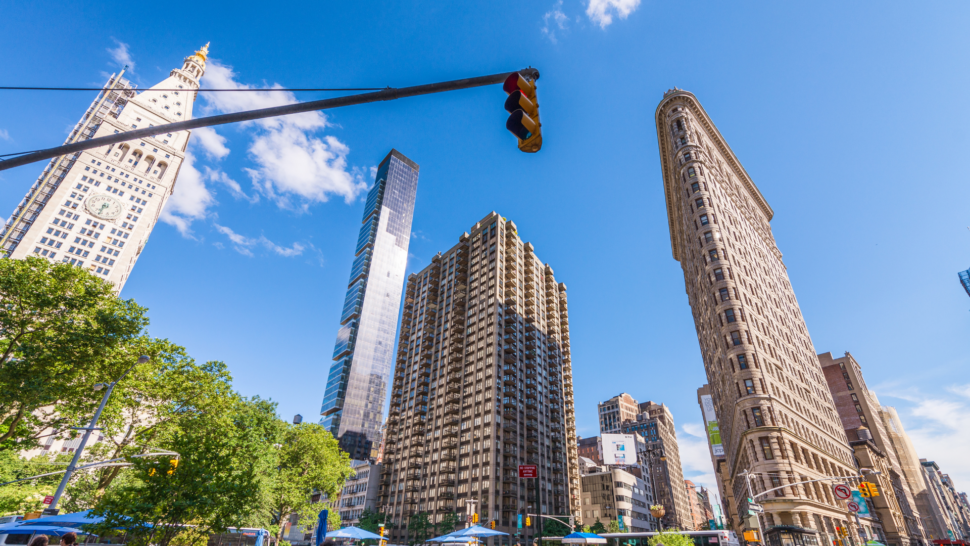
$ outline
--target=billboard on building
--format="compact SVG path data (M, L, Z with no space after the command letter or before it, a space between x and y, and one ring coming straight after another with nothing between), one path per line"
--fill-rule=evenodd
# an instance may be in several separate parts
M636 446L634 435L629 434L602 434L601 437L603 457L605 465L632 465L637 463Z
M719 432L719 428L713 402L711 395L702 395L701 399L704 419L708 437L714 456L720 457L725 455Z

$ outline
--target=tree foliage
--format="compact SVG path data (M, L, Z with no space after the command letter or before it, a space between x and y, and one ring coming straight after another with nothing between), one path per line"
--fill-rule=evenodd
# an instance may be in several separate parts
M597 534L608 532L606 528L600 521L596 521L590 528L590 532Z
M297 524L311 528L316 521L320 506L311 503L311 497L315 490L327 498L336 498L346 481L353 473L348 455L339 448L338 443L331 433L319 424L305 423L291 425L280 422L283 428L281 432L281 442L276 453L276 469L270 472L265 508L270 519L276 527L278 540L282 540L285 525L295 513L298 517Z
M667 529L648 539L648 546L658 546L658 544L662 544L664 546L694 546L692 538L688 535L682 533L677 529Z
M129 528L128 543L137 546L155 545L168 546L181 532L180 525L193 524L201 534L220 533L231 527L243 527L260 521L264 504L263 479L275 469L276 456L274 446L281 438L281 421L275 416L275 404L259 399L246 399L234 396L227 399L223 405L185 419L180 426L157 439L158 447L180 453L179 463L174 470L167 459L136 459L134 470L138 479L134 484L109 489L94 509L94 513L106 517L101 526L102 530L124 526Z
M456 530L461 521L461 518L457 512L448 512L442 515L442 520L434 526L434 530L437 535L442 535L450 533Z
M429 515L425 512L421 512L410 516L407 527L409 540L411 544L420 543L424 542L429 538L434 538L430 536L435 527L430 521Z
M388 515L382 512L375 512L368 509L364 509L360 516L358 527L364 530L375 533L379 533L379 526L382 524L387 524L389 519Z
M543 532L544 536L562 537L572 532L568 525L562 523L557 520L546 518L542 518Z
M147 324L146 310L130 300L122 300L115 296L111 284L69 264L54 264L44 259L29 257L23 260L0 260L0 448L23 450L32 447L43 430L50 427L58 430L76 424L80 416L88 416L101 398L89 387L107 377L117 377L125 368L119 368L119 359L111 357L113 352L140 333ZM129 355L128 366L137 359L139 355Z

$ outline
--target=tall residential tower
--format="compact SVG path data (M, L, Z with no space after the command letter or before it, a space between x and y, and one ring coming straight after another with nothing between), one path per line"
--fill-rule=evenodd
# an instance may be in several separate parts
M407 524L410 515L425 512L434 524L458 510L475 509L484 524L494 519L497 530L516 533L517 517L536 503L537 486L544 514L579 514L579 472L574 413L566 286L555 279L552 268L537 258L532 245L521 240L514 224L492 212L459 237L458 245L433 257L429 266L408 278L383 459L380 503L392 520L390 539L399 544L408 538ZM519 464L537 465L538 480L518 478Z
M71 263L113 283L117 291L121 291L146 243L168 198L172 195L191 131L181 131L105 146L54 158L12 214L0 236L0 251L4 256L16 259L32 256ZM209 44L185 59L182 68L172 70L168 78L139 94L124 76L125 70L109 78L102 93L94 101L71 132L64 144L82 141L136 129L191 119L193 107L205 68Z
M655 112L673 257L680 262L714 406L735 499L754 498L765 507L761 519L768 543L782 543L781 533L797 535L796 541L831 543L836 527L849 527L859 537L842 504L834 498L828 481L791 485L832 476L856 476L853 457L775 241L769 223L774 213L693 93L676 89L667 92ZM747 501L736 503L739 519L748 520ZM744 473L750 471L750 496ZM757 528L749 519L746 527Z
M394 344L408 253L419 166L393 148L379 165L374 184L367 198L346 297L321 412L321 423L339 439L341 447L354 459L364 460L376 455L383 418L383 407L395 354Z

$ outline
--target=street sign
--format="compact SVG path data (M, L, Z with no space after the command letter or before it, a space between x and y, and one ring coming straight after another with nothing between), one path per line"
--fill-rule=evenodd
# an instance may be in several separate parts
M48 508L47 508L42 511L42 516L55 516L59 514L59 509L55 508L54 509Z
M53 501L54 496L49 495L44 497L43 504L46 505L50 505Z
M836 498L842 500L846 500L852 497L851 489L847 486L843 484L838 484L833 487L833 492Z
M537 465L519 465L518 470L518 474L519 478L538 478L538 469Z
M749 503L748 506L749 514L759 514L764 512L763 505L754 503Z
M520 529L522 528L522 514L518 514L517 528Z
M852 512L859 512L861 508L859 504L855 501L851 501L847 503L847 509Z

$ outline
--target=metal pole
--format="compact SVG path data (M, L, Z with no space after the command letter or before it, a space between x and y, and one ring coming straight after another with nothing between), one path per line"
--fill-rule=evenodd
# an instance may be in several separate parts
M179 131L291 114L307 112L368 103L483 86L503 82L513 72L400 88L390 88L380 91L262 109L205 117L174 123L127 131L26 154L0 162L0 171L66 154L107 145ZM528 78L537 79L539 74L537 69L528 68L518 71Z
M85 448L92 431L96 428L101 414L114 388L137 364L146 362L150 359L146 356L141 356L136 363L131 366L116 380L109 385L96 412L93 417L90 424L86 429L81 441L54 495L53 500L49 506L49 510L56 510L59 501L70 479Z
M753 514L758 524L759 539L762 544L766 544L765 539L760 520L760 516L756 514ZM750 484L750 473L746 468L743 472L745 479L747 490L749 494L749 498L753 499L753 495L751 491Z
M541 546L542 536L542 519L541 498L539 474L537 470L535 479L536 493L536 499L537 507L536 511L537 515L537 546Z

